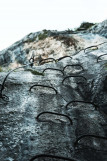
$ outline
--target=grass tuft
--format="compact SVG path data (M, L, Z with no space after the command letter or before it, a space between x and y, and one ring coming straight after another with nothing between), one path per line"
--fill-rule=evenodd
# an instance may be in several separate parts
M25 71L29 71L34 75L39 75L44 76L44 73L41 73L35 70L30 69L26 69Z

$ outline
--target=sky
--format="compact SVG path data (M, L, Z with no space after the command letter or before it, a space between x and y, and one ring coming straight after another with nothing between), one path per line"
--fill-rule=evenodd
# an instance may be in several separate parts
M83 22L91 22L98 23L104 21L107 17L107 0L0 0L0 50L2 50L8 47L28 34L32 32L36 32L45 29L58 30L62 30L73 29L77 27Z

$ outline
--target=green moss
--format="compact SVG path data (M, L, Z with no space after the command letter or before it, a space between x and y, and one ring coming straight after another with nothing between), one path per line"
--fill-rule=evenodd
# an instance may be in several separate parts
M107 71L107 62L104 66L104 67Z
M1 66L0 67L0 72L3 72L3 70Z
M39 75L44 76L44 73L41 73L35 70L30 69L26 69L25 71L29 71L34 75Z

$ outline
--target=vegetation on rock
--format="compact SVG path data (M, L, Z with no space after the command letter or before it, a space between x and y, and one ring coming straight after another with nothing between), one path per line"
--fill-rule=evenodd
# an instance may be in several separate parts
M81 26L77 28L76 31L79 31L86 30L95 25L94 23L84 22L80 25Z
M41 73L35 70L31 69L27 69L24 71L29 71L34 75L39 75L44 76L44 73Z
M74 38L73 37L69 37L60 35L58 36L54 36L54 38L56 38L58 40L63 41L64 44L68 46L68 47L73 45L75 48L76 49L78 41Z
M4 71L3 70L1 66L0 67L0 72Z
M43 30L43 33L40 33L38 36L39 40L45 40L43 39L47 38L48 34L47 30Z

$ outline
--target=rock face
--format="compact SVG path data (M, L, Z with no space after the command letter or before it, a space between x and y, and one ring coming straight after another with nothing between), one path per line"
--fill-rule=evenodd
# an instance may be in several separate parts
M107 66L107 59L106 55L107 49L107 41L104 37L90 33L79 33L74 36L75 38L75 45L71 43L71 46L62 46L61 55L56 54L57 55L48 54L47 57L53 56L57 61L37 66L38 61L35 57L36 64L35 62L32 69L30 65L26 67L11 73L7 78L4 84L4 88L0 93L0 146L0 161L31 161L36 160L40 161L44 160L49 161L69 160L80 161L107 161ZM67 35L63 33L63 37L48 37L43 40L37 41L38 45L31 42L25 45L25 43L21 49L25 57L25 63L28 63L29 58L33 52L24 54L23 48L27 50L27 48L30 50L39 46L43 47L48 43L50 47L54 42L53 46L55 47L63 41L62 45L71 42L69 38L73 36L70 33L66 39ZM24 63L24 61L18 63L16 58L20 52L19 52L18 42L7 50L11 50L7 55L8 59L5 65L8 64L12 69L11 60L18 66ZM1 85L8 72L0 72L0 83ZM3 50L0 59L2 66L4 66L3 61L6 50ZM10 57L13 49L16 53L14 59ZM72 49L72 54L65 53L68 48ZM65 56L66 54L73 57L66 57L62 59L57 59L61 56ZM44 73L42 76L34 73L35 70L40 73ZM27 40L24 37L24 41L20 42L19 46L23 44L23 42ZM6 96L10 98L6 103ZM46 55L44 56L38 52L45 59ZM85 51L81 49L86 48ZM51 31L50 35L53 36ZM53 49L57 52L56 48ZM60 54L60 50L58 50L59 54ZM93 47L87 48L89 46Z
M58 58L67 55L72 55L84 48L91 45L91 43L94 45L103 41L105 40L100 36L107 37L107 20L106 20L101 23L95 25L86 30L74 31L70 30L66 31L56 31L44 30L39 32L33 33L31 33L23 38L22 40L18 41L8 48L0 52L0 66L7 67L7 65L9 69L13 69L16 67L20 66L20 65L28 63L28 59L30 58L32 54L35 55L35 59L36 61L35 65L38 65L40 55L42 58L46 58L51 57ZM88 23L84 23L84 26L87 26ZM96 35L96 37L95 34L97 34L101 35L101 36Z
M97 34L99 34L107 38L107 20L106 20L101 23L97 24L90 29L91 32Z

